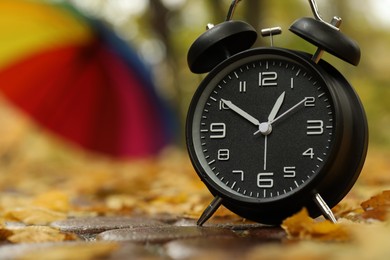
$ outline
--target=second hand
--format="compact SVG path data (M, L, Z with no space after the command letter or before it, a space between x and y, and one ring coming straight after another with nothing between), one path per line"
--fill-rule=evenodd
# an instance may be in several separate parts
M267 149L268 137L266 134L264 144L265 149L264 147L264 171L268 170L267 169Z

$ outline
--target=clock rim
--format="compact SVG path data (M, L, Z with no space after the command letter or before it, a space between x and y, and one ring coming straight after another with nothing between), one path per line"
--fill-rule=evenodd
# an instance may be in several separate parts
M259 208L265 211L274 210L275 208L284 207L292 208L296 211L296 206L290 206L297 200L301 201L300 205L308 205L309 209L313 215L320 215L319 210L313 209L312 197L317 191L323 189L321 184L326 178L327 173L332 167L338 154L338 150L341 148L342 142L340 133L344 131L344 123L342 119L342 106L337 96L335 88L340 87L333 83L328 74L329 69L318 66L308 58L306 53L280 48L271 48L263 47L248 50L235 55L221 63L211 71L201 83L194 95L190 105L186 123L186 142L191 161L198 175L213 195L223 198L223 205L238 214L249 218L248 215L259 214L257 209L255 213L247 213L247 211L253 211L254 207ZM269 54L289 58L299 63L304 67L311 70L316 73L316 76L322 79L328 89L331 96L334 107L335 131L334 141L330 150L330 154L327 158L321 170L305 185L284 196L270 199L261 199L235 195L229 190L220 185L214 181L204 168L198 158L193 140L192 128L196 107L201 95L212 79L227 67L249 56L269 55ZM359 166L354 178L350 181L346 192L339 192L341 195L330 204L335 205L343 198L353 185L360 173L361 167ZM267 223L273 222L272 218L273 212L270 218L262 216L261 219L265 219ZM365 151L363 155L359 164L363 165L365 156ZM285 209L288 213L292 210ZM250 219L256 219L256 217Z

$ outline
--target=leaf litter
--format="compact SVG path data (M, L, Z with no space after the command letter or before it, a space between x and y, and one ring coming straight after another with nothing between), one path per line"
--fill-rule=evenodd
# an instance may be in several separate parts
M139 160L114 160L97 155L82 152L76 148L65 144L36 126L15 111L4 108L0 114L0 119L5 119L7 127L0 128L1 141L0 149L0 240L4 243L36 243L80 240L75 235L63 233L49 225L55 221L78 216L131 216L135 215L152 216L164 214L197 219L212 198L194 171L184 149L170 147L156 157ZM382 259L390 254L387 242L390 235L390 171L389 152L377 149L370 149L364 169L355 186L342 202L333 209L340 223L334 224L322 218L312 220L305 209L284 221L282 226L288 235L285 242L278 244L262 245L244 254L249 259L272 259L276 258L293 259L349 259L354 256L364 259ZM214 217L225 221L237 220L237 216L222 207ZM108 245L106 251L111 251L117 245Z

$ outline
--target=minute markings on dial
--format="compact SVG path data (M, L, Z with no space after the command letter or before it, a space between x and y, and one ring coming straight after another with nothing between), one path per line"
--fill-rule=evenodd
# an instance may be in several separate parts
M228 89L234 89L235 83L238 79L245 80L245 73L255 68L260 69L254 62L249 65L245 65L235 70L230 72L231 76L227 75L216 87L220 90L216 93L211 91L213 96L209 95L210 100L215 101L208 104L208 111L203 111L203 113L207 113L207 116L203 117L202 124L202 129L206 130L210 132L210 125L213 123L222 123L226 125L226 130L229 134L235 126L232 123L234 119L227 120L223 118L231 118L232 112L216 109L216 103L220 104L222 101L225 105L225 108L229 107L229 109L239 114L236 110L232 109L233 105L240 106L240 109L246 113L242 117L254 125L259 125L260 121L259 119L264 119L272 106L264 107L266 106L259 105L259 113L253 113L253 109L249 109L247 110L245 102L237 102L235 101L245 97L225 93L231 93ZM226 141L214 139L210 141L210 134L207 134L208 139L205 143L212 148L207 150L207 153L215 158L206 161L216 166L212 169L215 173L214 174L218 173L218 178L224 180L223 184L233 190L246 196L253 197L268 198L278 196L278 194L285 194L304 184L312 176L306 174L301 177L294 180L293 181L290 186L286 186L269 190L267 189L257 189L261 191L259 193L250 186L244 185L231 177L229 171L221 169L223 162L219 161L215 154L220 150L225 148ZM323 122L323 128L317 128L332 135L333 130L332 107L328 100L329 95L315 88L316 94L310 94L318 100L315 102L327 102L326 109L328 109L329 123ZM311 83L314 87L318 82L313 82L309 74L300 68L287 63L284 67L288 67L292 74L293 78L295 74L297 74L296 78L306 78L307 81L312 81ZM279 117L288 110L288 107L295 107L290 102L298 102L289 100L283 107L278 115ZM275 63L269 62L268 67L268 71L273 71L273 66L280 67L280 63ZM283 91L294 91L290 89L290 83L291 77L289 77L287 87L283 87ZM233 145L230 151L230 160L234 160L234 146ZM253 85L248 85L249 88L260 93L262 90L257 87L255 90ZM305 96L298 103L304 107L303 104L308 100ZM319 160L315 161L319 162L313 166L319 168L323 162ZM299 84L299 80L297 80L294 87L298 92ZM216 117L212 115L208 115L209 111L212 113L218 113ZM275 175L280 174L280 170L273 170L275 171ZM319 170L315 169L309 174L314 174ZM330 149L330 145L326 145L326 150ZM276 98L272 97L272 102L275 102ZM318 103L319 108L325 106ZM237 122L237 126L241 126L238 119ZM330 144L332 138L326 141ZM323 154L323 152L318 151L318 155ZM240 165L240 161L236 161L237 165ZM247 173L253 175L257 172ZM262 167L260 166L258 171L260 172ZM281 84L277 88L282 87ZM229 185L225 185L228 181ZM242 116L244 114L240 111ZM317 159L317 156L313 158Z

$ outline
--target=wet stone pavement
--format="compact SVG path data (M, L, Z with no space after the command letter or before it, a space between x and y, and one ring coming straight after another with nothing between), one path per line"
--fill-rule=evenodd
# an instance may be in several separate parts
M271 227L254 223L242 222L238 223L212 219L202 227L197 227L195 219L179 218L164 216L152 219L148 217L99 217L77 218L54 222L50 225L66 233L75 235L80 239L76 241L52 243L17 244L8 244L0 246L0 259L33 259L35 255L49 259L65 259L72 257L62 253L68 251L75 252L74 257L79 259L186 259L239 259L243 256L243 252L248 252L252 249L270 243L281 243L286 237L285 232L279 227ZM84 252L90 250L95 251L92 258L83 257Z

